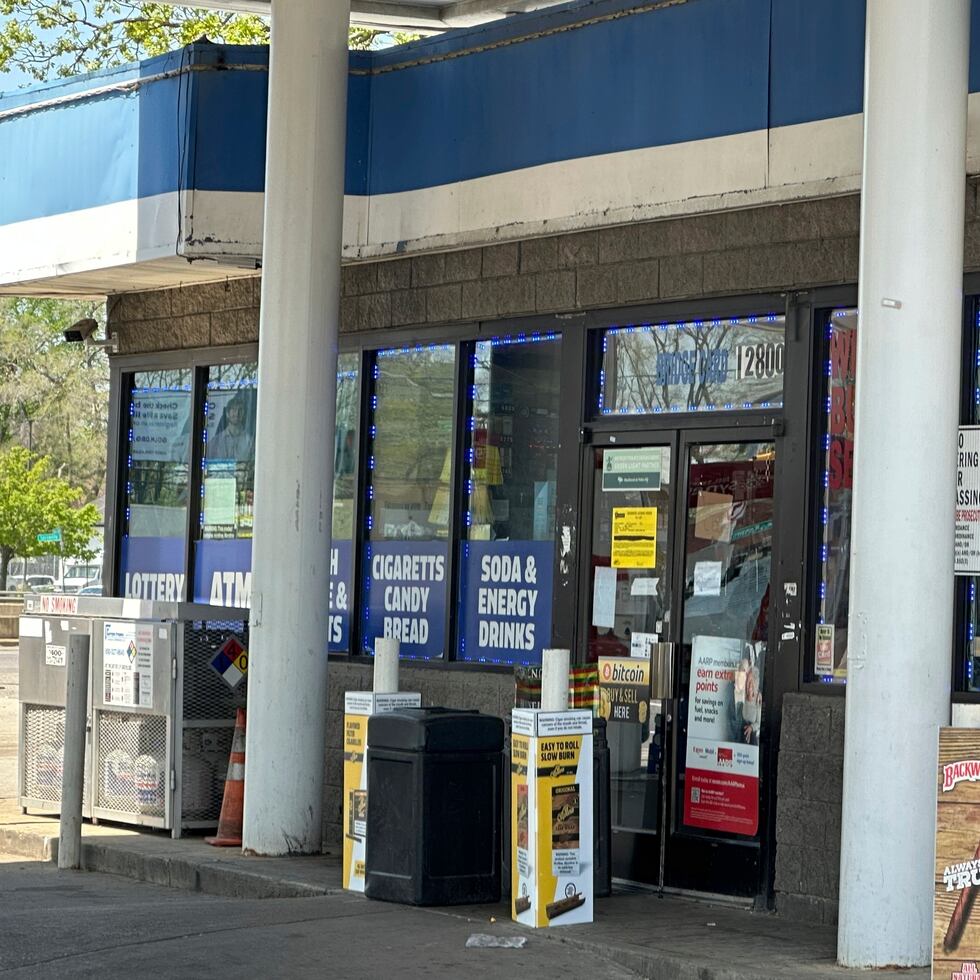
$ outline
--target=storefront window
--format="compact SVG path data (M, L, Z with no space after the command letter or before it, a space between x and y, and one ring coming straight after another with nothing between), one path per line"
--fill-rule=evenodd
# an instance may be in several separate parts
M373 654L375 638L385 636L400 639L402 657L421 659L441 658L447 653L445 636L448 550L452 493L451 483L455 376L455 345L434 345L377 352L370 432L368 510L364 559L365 571L363 653Z
M255 362L209 366L202 432L202 472L199 538L195 551L194 601L226 606L249 607L251 591L251 546L253 511L257 370Z
M977 433L968 427L980 426L980 305L978 305L971 336L964 344L964 358L970 358L970 374L967 383L970 397L959 439L957 467L957 483L955 549L955 567L966 621L958 624L963 661L956 673L957 689L980 693L980 597L978 593L979 576L968 573L976 568L974 552L975 546L976 506L975 479L976 467L972 465L972 455L977 445Z
M826 683L844 682L847 669L848 603L853 471L854 417L858 318L856 309L834 311L827 319L825 338L826 360L821 439L823 465L820 469L822 493L818 517L818 592L816 602L817 611L811 676Z
M785 350L785 316L771 315L626 326L610 329L604 333L598 409L600 415L679 413L778 408L782 406Z
M550 643L558 434L560 336L549 334L481 341L475 344L467 458L464 462L466 510L461 549L461 620L458 642L458 658L488 663L540 664L542 649Z
M128 410L129 416L125 468L125 510L120 548L120 587L123 596L150 600L179 601L185 597L185 550L189 480L192 413L191 370L184 369L137 372L134 376Z
M338 356L333 489L332 538L330 562L329 637L329 652L349 652L353 585L353 550L355 499L357 480L357 434L359 411L359 354L345 353Z

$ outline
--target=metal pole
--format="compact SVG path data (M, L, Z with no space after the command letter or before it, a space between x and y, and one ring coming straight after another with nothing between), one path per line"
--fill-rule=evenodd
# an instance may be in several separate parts
M840 965L869 968L927 965L931 959L937 728L949 720L952 617L954 600L953 547L956 442L960 373L969 21L969 0L868 0L857 373L838 947Z
M88 682L90 647L89 634L76 633L69 636L66 682L65 736L62 783L58 863L59 869L79 869L81 856L81 835L86 729L88 709Z
M266 855L319 852L322 834L322 795L326 717L329 574L345 155L349 7L346 0L273 0L272 9L262 287L260 321L253 562L243 849Z

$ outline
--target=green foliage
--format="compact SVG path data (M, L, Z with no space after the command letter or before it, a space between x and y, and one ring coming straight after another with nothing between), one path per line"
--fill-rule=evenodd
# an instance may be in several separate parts
M64 342L62 331L77 320L90 316L104 324L105 310L103 303L26 298L20 299L0 299L0 451L14 443L50 457L54 474L80 486L88 500L98 497L104 490L109 376L107 355L100 349Z
M68 76L124 64L170 51L204 37L218 44L266 44L270 36L267 18L210 9L193 9L158 3L141 4L113 0L0 0L0 73L16 67L37 81ZM389 39L397 44L415 39L416 35L354 27L350 31L350 48L364 49L381 46Z
M50 474L50 461L44 457L33 461L28 451L22 447L14 447L0 454L0 589L5 589L10 559L15 555L23 557L58 554L68 557L91 558L95 554L89 547L93 529L100 519L98 511L93 504L79 506L83 491ZM61 543L42 543L37 540L37 535L50 532L57 528L61 531Z
M205 36L216 42L236 44L268 43L268 23L260 17L235 14L227 11L190 9L155 3L143 5L117 0L0 0L0 12L6 19L0 34L0 72L16 67L40 82L52 76L65 77L127 63L166 52Z

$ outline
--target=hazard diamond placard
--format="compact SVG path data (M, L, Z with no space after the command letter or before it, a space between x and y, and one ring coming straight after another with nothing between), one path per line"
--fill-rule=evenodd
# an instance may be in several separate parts
M247 674L248 652L233 634L226 639L210 662L212 667L225 681L233 690Z

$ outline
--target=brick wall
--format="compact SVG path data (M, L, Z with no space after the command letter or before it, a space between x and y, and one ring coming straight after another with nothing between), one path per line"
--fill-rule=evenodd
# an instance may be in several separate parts
M229 279L224 282L118 295L110 298L107 307L110 330L119 337L119 354L126 354L229 345L256 342L258 338L260 278L253 276Z
M473 708L508 720L514 704L514 679L510 673L454 669L418 668L402 664L400 671L400 690L421 693L423 706L441 706L457 708ZM338 847L342 844L343 724L344 695L346 691L370 690L373 673L371 665L331 661L329 668L329 689L325 754L326 758L323 806L323 845L325 849Z
M776 847L775 887L777 911L788 918L817 923L834 924L837 920L839 876L844 736L844 701L842 697L790 694L783 699L777 784Z
M345 329L357 331L578 310L856 281L858 268L859 203L856 195L761 208L633 224L444 253L429 254L345 267L343 279L342 320Z

